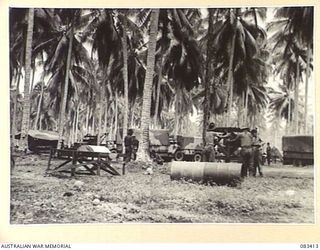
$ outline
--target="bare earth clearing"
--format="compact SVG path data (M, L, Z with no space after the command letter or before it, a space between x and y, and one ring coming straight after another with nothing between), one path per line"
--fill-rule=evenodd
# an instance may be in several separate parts
M11 177L11 223L16 224L88 223L123 223L127 222L196 223L314 223L314 180L304 174L313 172L313 166L296 168L280 166L263 167L267 177L248 178L236 187L220 186L194 183L186 181L171 181L169 165L155 166L154 173L147 176L139 163L132 164L128 168L125 176L110 176L104 172L99 176L78 175L74 178L70 178L68 174L44 177L48 156L29 155L17 158L16 165ZM286 170L295 171L302 174L295 178L287 178L282 175ZM268 172L274 172L279 171L279 177L268 177ZM83 182L82 186L74 185L77 180ZM113 166L120 171L121 164L114 164Z

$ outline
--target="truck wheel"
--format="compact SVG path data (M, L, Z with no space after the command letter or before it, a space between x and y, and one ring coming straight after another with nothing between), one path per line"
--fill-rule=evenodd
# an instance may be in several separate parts
M193 158L195 162L201 162L202 161L202 157L201 153L196 153Z
M174 159L177 161L182 161L184 157L184 153L182 151L178 150L179 151L176 151L174 155Z

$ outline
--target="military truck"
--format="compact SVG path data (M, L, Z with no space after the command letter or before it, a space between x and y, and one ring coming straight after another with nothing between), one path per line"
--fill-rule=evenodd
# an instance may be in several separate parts
M203 141L201 137L193 137L178 135L176 136L172 136L172 144L175 145L171 153L172 153L172 158L177 161L195 161L199 162L202 161Z
M156 154L163 158L172 158L174 151L175 146L172 142L169 137L169 130L165 129L150 129L149 132L149 151L152 155ZM115 143L117 151L120 155L122 152L122 129L119 129L117 135ZM140 143L142 140L142 131L139 129L133 129L133 135Z
M282 139L283 160L283 164L286 165L292 164L295 165L312 165L314 162L314 140L313 136L301 135L296 135L294 136L283 136Z

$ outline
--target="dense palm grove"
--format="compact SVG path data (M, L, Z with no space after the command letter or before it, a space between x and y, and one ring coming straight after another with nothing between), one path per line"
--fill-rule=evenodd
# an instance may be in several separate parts
M177 134L202 135L205 143L206 128L211 121L220 126L256 127L267 135L294 134L312 134L312 116L308 99L308 87L313 68L313 7L286 7L278 8L160 9L36 9L10 8L10 77L11 135L21 132L20 149L26 148L28 129L59 131L59 139L65 138L69 144L79 141L86 134L107 134L110 141L115 138L118 128L123 128L124 134L130 126L143 129L143 138L140 143L141 157L145 159L148 146L148 128L166 128Z

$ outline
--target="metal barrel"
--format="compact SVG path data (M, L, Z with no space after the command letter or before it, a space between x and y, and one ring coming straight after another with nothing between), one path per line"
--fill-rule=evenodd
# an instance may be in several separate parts
M224 184L229 183L235 180L240 179L241 171L241 163L229 163L207 162L194 162L172 161L170 167L171 171L170 175L172 180L186 179L190 179L194 181L210 181Z

